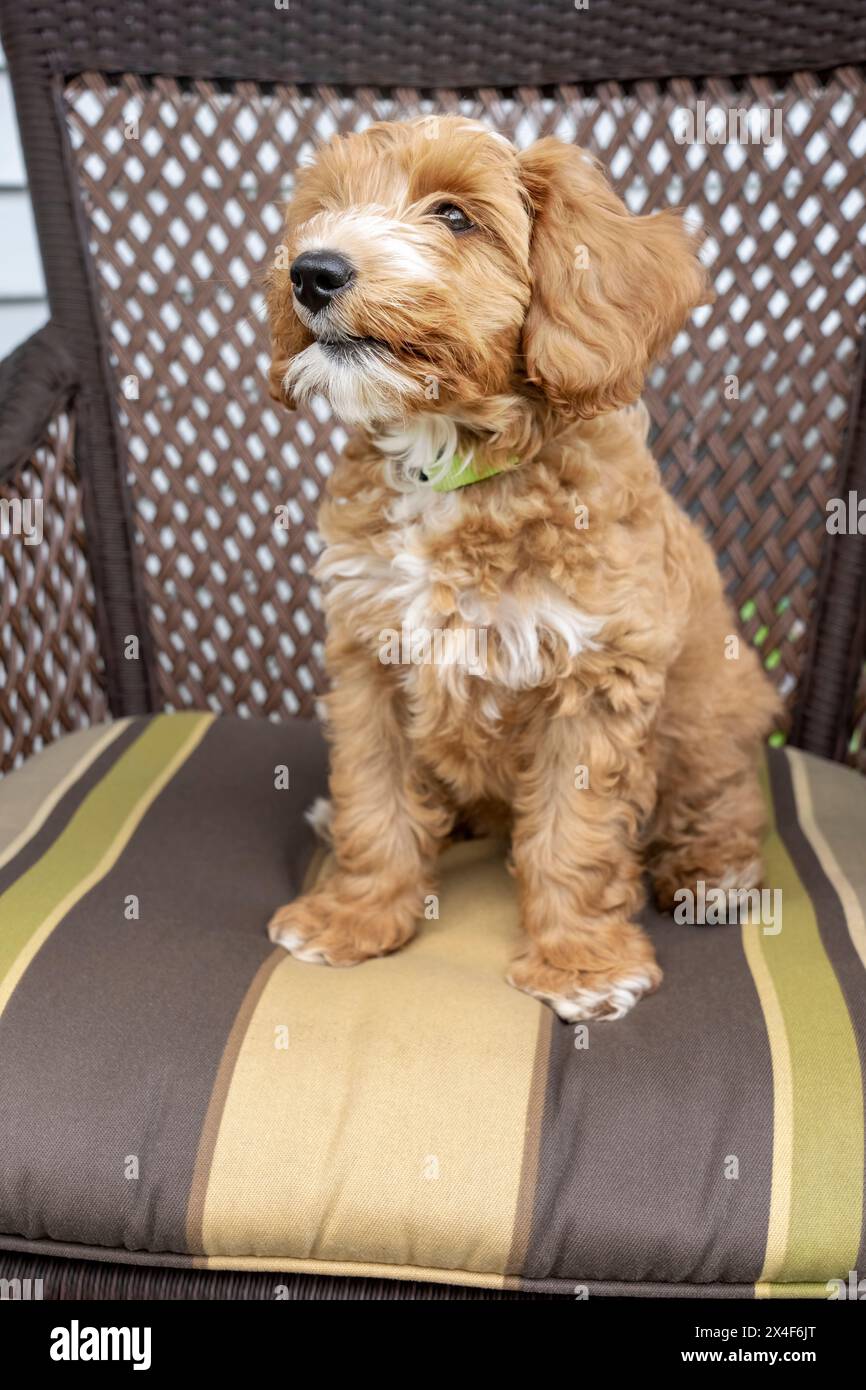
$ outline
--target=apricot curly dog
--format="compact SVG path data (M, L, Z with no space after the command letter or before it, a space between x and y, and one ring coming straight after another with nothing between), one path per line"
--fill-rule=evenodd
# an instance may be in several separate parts
M682 886L758 886L763 809L756 770L778 701L748 646L729 660L735 625L709 545L666 492L646 440L648 418L639 398L646 371L709 294L691 234L676 211L631 216L585 151L545 138L524 153L476 122L450 117L380 125L330 142L298 177L285 229L285 265L269 275L273 397L289 406L320 393L355 431L331 481L319 524L326 546L318 565L328 624L326 660L333 687L326 698L335 871L325 885L276 912L269 935L302 960L345 966L398 949L413 935L435 881L438 852L458 821L477 827L508 821L525 937L508 979L570 1020L620 1016L662 980L651 943L637 924L645 865L663 907Z

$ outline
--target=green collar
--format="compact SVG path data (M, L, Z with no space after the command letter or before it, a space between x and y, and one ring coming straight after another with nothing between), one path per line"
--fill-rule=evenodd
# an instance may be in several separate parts
M489 479L504 471L504 467L516 464L518 460L515 455L509 458L506 465L495 467L480 465L476 467L471 463L466 463L459 455L455 455L452 459L447 472L431 486L438 492L447 492Z

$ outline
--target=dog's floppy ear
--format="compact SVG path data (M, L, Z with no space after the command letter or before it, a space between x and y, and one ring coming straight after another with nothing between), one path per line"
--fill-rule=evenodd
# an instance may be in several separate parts
M524 328L523 348L528 379L540 387L559 410L585 419L638 399L649 364L668 347L694 307L709 300L704 269L698 260L694 240L679 214L671 209L649 216L633 216L610 188L595 161L584 150L545 137L520 156L521 176L534 214L530 256L532 296Z

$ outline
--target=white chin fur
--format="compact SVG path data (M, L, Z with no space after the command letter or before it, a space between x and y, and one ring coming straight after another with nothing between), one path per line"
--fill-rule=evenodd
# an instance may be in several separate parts
M388 362L380 349L371 346L354 349L351 358L343 359L332 356L318 343L312 343L291 362L283 380L284 390L299 400L307 400L316 395L324 396L337 416L347 424L368 425L378 421L399 419L403 414L407 398L419 394L419 387Z

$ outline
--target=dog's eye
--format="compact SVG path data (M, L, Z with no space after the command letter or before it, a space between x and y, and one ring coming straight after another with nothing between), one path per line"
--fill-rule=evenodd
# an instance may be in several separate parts
M472 230L474 225L462 210L454 204L442 203L432 209L432 215L445 222L454 233L460 233Z

